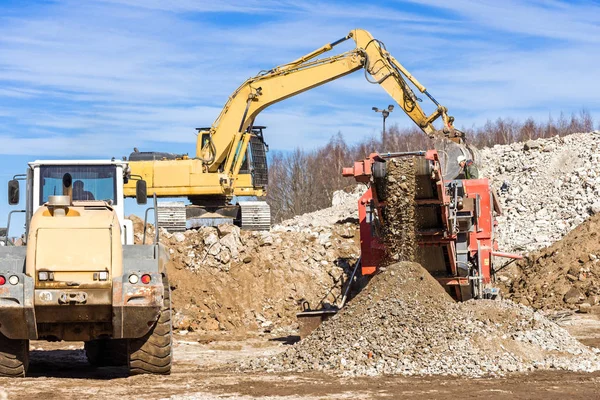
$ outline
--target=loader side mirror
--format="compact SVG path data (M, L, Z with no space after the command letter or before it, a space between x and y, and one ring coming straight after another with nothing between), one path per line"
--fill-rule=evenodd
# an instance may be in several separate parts
M17 205L19 202L20 193L19 192L19 184L18 180L14 179L8 182L8 199L9 205Z
M147 185L145 180L140 180L136 181L136 200L138 205L142 205L147 203Z

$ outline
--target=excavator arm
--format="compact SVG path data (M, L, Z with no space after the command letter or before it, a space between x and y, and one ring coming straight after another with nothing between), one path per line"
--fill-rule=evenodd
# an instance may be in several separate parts
M429 136L442 135L456 138L462 135L452 127L452 118L447 116L447 109L439 104L428 92L385 48L383 43L375 39L365 30L356 29L340 40L322 47L290 63L272 69L247 80L233 93L210 129L209 143L203 143L200 134L195 155L206 163L210 172L220 171L237 174L249 139L247 135L257 115L268 106L361 69L364 69L367 80L372 83L381 85L414 122ZM407 80L432 101L437 109L430 115L426 115L418 102L419 100L407 82ZM315 58L333 49L337 45L349 39L355 40L356 48L345 53L325 58ZM444 125L441 131L433 127L433 122L440 117L444 120ZM210 157L202 156L210 153Z
M340 40L327 44L296 60L261 73L245 81L230 97L211 127L199 130L195 157L157 152L133 152L129 159L132 180L125 185L124 192L127 197L135 197L135 179L144 179L148 186L148 192L160 197L187 197L193 205L185 209L188 219L223 216L230 218L239 218L239 208L228 203L235 196L253 196L260 197L266 194L267 178L266 155L260 127L254 127L254 122L259 113L267 107L293 96L362 69L369 83L381 85L423 132L431 136L448 137L454 141L461 142L462 133L452 127L453 118L448 116L446 108L440 105L427 91L386 49L383 43L373 38L367 31L356 29ZM254 220L245 226L266 228L270 226L268 207L265 203L244 205L240 202L240 207L254 207L255 211L243 214ZM428 116L419 105L419 100L411 88L410 83L433 102L436 110ZM341 43L352 39L356 45L351 51L327 57L320 57ZM444 122L441 130L437 129L432 125L440 116Z

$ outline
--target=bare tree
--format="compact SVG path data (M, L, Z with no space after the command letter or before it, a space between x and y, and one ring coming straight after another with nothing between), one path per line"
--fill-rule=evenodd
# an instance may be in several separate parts
M271 207L273 220L277 222L304 213L328 207L335 191L354 187L354 180L342 177L341 172L343 167L351 166L353 162L364 158L374 152L427 150L432 147L431 141L417 128L403 128L393 125L377 137L370 136L351 146L346 143L341 132L333 136L325 146L312 150L297 149L290 153L274 152L270 155L269 182L267 200ZM545 123L538 123L531 117L521 123L510 118L498 118L494 121L488 120L482 127L474 127L464 130L470 143L478 147L488 147L497 144L508 144L519 141L556 136L562 136L577 132L590 132L594 126L594 121L589 111L583 109L578 113L573 113L568 120L562 112L556 122L550 115Z

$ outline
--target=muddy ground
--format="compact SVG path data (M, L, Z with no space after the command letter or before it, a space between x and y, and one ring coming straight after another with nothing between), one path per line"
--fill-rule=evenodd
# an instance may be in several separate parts
M344 378L316 373L290 374L246 373L237 371L228 363L245 358L273 354L285 350L296 337L279 338L266 336L246 338L224 335L203 336L191 334L184 335L176 334L174 368L171 376L143 376L127 377L126 368L92 368L87 363L80 343L60 343L32 342L30 377L22 379L0 379L0 399L74 399L91 398L114 399L242 399L264 398L292 400L297 399L361 399L418 398L455 399L459 397L474 399L550 399L554 398L585 399L600 398L600 373L541 372L511 375L503 378L485 379L465 379L458 377L415 377L387 376L371 378ZM598 345L600 337L600 318L596 315L575 315L561 318L561 324L588 345Z

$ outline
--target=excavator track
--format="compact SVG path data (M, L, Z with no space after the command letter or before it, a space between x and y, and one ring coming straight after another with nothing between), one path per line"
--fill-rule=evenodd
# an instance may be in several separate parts
M270 230L271 224L270 206L265 201L240 201L238 204L241 210L241 228L245 230L264 231Z

